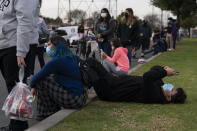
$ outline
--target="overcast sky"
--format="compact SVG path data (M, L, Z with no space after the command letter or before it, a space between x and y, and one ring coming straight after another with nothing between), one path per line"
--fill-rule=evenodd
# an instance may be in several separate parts
M154 11L154 13L160 15L161 13L161 11L157 8L152 8L154 7L150 4L150 0L118 0L118 14L127 8L131 8L134 10L134 14L141 18L148 14L152 14L152 11ZM99 11L104 7L109 7L109 2L110 0L93 0L95 2L91 2L92 0L71 0L71 10L76 9L81 9L86 11L88 15L89 16L92 12L97 11L101 12ZM43 0L43 2L41 10L41 14L48 17L56 18L58 13L58 0ZM68 1L70 0L60 0L60 14L61 18L65 17L66 12L69 10ZM112 14L115 16L116 5L115 2L117 0L111 0L111 5ZM165 13L165 17L166 16L170 13Z

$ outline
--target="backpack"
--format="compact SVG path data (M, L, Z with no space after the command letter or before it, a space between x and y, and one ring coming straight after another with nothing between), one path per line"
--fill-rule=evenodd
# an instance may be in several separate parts
M82 83L90 89L93 83L99 79L99 78L96 72L91 68L86 60L78 59L79 67L81 75L81 79Z

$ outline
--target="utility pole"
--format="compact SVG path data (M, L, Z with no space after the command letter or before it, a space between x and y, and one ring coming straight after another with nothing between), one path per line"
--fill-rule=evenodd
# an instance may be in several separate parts
M69 23L71 23L71 0L69 0Z
M109 0L109 11L111 14L111 0Z
M58 8L57 17L60 17L60 0L58 0Z
M116 20L118 16L118 0L116 0Z

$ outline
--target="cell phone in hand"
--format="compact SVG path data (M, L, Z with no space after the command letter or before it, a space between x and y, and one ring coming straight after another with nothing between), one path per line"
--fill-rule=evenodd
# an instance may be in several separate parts
M181 73L177 72L176 71L176 75L179 75Z

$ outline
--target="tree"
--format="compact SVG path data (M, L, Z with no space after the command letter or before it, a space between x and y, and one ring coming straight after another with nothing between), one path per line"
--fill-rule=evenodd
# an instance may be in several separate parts
M197 26L197 16L193 17L193 16L189 17L188 17L181 21L181 23L182 27L188 29L189 34L189 38L191 36L190 32L191 34L191 28L193 28Z
M180 20L191 16L196 13L197 7L196 0L151 0L151 3L155 6L163 10L171 11L174 15L176 15L179 22L180 22Z
M158 15L155 14L151 15L153 14L149 14L145 16L144 19L144 20L148 21L148 22L153 29L157 28L155 27L159 28L159 26L161 23L160 19L159 19Z
M63 23L61 18L59 17L58 17L55 19L47 17L41 16L45 21L48 26L48 24L52 24L61 25Z
M77 9L76 9L72 11L67 13L67 15L69 22L75 21L73 22L76 24L80 24L78 23L83 24L85 19L87 15L87 13L85 11Z
M100 13L96 11L92 13L92 18L95 22L96 21L99 19L100 15Z

